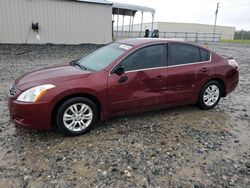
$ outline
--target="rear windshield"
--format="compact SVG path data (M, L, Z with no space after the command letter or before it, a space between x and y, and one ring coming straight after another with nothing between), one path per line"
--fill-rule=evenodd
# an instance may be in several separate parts
M127 45L123 44L116 43L112 43L110 44L105 46L97 50L83 58L78 61L78 63L85 67L86 69L90 70L97 71L101 70L106 67L119 57L121 55L131 48L132 46Z

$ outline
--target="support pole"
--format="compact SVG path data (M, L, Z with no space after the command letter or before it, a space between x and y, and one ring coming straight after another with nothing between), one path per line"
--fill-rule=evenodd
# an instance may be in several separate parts
M117 26L116 30L117 28L116 35L116 40L118 38L118 34L119 20L119 8L118 8L117 21Z
M114 42L114 20L112 20L112 39Z
M124 23L125 15L123 15L122 28L122 40L123 38L124 27Z
M153 31L154 21L154 14L152 14L152 20L151 29L151 33Z
M129 37L131 34L131 24L132 14L132 10L130 11L130 15L129 28Z
M141 22L140 33L140 37L142 37L142 33L143 23L143 11L140 13L142 13Z
M219 6L219 2L217 2L217 5L215 13L215 20L213 32L213 43L214 41L216 29L217 18Z
M133 37L133 29L134 21L134 17L133 15L132 20L131 33L131 37Z

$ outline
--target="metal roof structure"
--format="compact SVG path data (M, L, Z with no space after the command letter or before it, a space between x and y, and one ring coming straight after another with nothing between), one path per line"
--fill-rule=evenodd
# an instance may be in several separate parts
M134 16L137 11L144 12L148 12L152 14L152 15L155 14L155 9L143 6L141 6L129 4L113 2L112 1L113 5L113 14L115 14L131 16L131 10L132 12L132 16ZM118 11L119 9L119 13Z
M112 3L106 0L73 0L71 1L85 2L89 3L102 4L112 5Z

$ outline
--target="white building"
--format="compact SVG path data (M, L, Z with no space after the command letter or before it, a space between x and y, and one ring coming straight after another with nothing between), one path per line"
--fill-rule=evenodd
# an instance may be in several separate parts
M0 43L36 43L75 44L87 43L102 44L107 43L112 41L112 3L105 0L0 0ZM38 28L36 28L36 23L38 23ZM32 22L33 23L33 29L32 30Z

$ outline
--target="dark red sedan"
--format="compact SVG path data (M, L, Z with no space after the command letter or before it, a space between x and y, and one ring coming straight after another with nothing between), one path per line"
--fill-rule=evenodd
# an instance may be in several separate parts
M42 69L28 73L16 80L10 90L9 103L10 116L16 124L24 127L47 130L54 127L67 134L76 135L82 134L88 131L99 119L104 121L114 116L125 114L183 105L198 103L202 109L211 109L215 107L219 101L221 97L224 97L234 90L238 82L238 65L234 59L221 56L205 48L191 44L176 41L172 41L161 39L130 39L112 43L101 48L81 59L77 60L65 65L56 66Z

